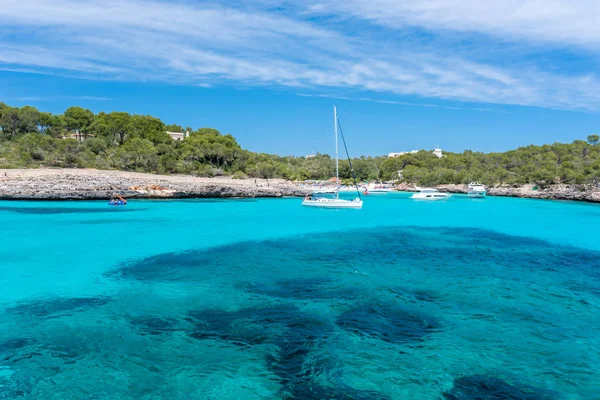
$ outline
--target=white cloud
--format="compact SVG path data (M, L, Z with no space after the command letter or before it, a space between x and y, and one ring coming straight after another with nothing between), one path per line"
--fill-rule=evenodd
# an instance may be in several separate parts
M338 12L358 18L372 21L393 28L401 28L405 26L418 26L434 30L440 29L467 32L478 32L496 36L563 44L574 44L592 47L597 50L600 43L600 25L597 20L600 13L600 3L596 0L452 0L429 0L425 1L403 0L347 0L343 2L328 0L317 0L308 8L315 13L325 13Z
M38 46L4 46L0 44L0 63L56 69L79 71L91 73L116 73L120 71L120 68L103 65L100 60L92 61L88 61L78 55L58 50L51 50Z
M568 7L558 0L553 0L540 17L531 11L536 2L526 0L520 11L495 16L505 21L505 26L484 15L477 16L475 10L484 11L479 2L443 0L420 2L373 0L369 2L349 0L333 8L329 0L314 3L303 15L282 0L258 0L253 3L242 2L225 5L126 0L76 2L71 0L0 0L0 23L10 34L0 32L0 69L32 70L44 73L59 73L93 79L150 80L205 87L230 82L240 85L277 85L305 90L331 89L355 93L362 91L452 100L537 106L570 109L575 108L600 109L600 83L595 75L572 76L544 71L544 67L529 63L510 68L474 59L467 54L420 44L423 40L409 36L397 38L387 32L372 31L352 20L361 18L389 27L395 32L405 25L421 25L431 29L477 30L487 33L536 36L543 31L544 21L557 21L560 15L578 14L579 8ZM582 28L574 42L592 45L595 27ZM498 14L508 6L492 4L485 13ZM327 15L327 19L313 19L315 12ZM341 23L342 16L353 18ZM334 14L341 8L343 15Z

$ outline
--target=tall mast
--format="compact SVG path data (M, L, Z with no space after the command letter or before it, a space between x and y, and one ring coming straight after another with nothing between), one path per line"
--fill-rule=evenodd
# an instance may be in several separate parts
M339 168L338 147L338 142L337 111L335 104L334 106L334 130L335 134L336 154L336 198L340 199L339 198Z

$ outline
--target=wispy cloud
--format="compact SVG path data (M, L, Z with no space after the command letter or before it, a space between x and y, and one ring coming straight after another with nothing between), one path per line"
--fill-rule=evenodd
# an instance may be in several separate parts
M69 97L69 98L85 100L100 101L109 101L114 99L112 98L106 97L90 96L73 96Z
M19 101L32 101L38 102L62 100L78 100L101 101L109 101L114 99L108 97L86 96L52 96L44 95L42 96L23 96L15 98L14 100ZM8 100L13 100L12 98Z
M24 97L19 97L15 100L22 101L41 101L43 100L42 97L30 96L22 96Z
M432 108L438 108L452 110L462 110L499 113L508 113L507 111L497 108L466 107L457 107L438 104L420 103L409 102L393 100L380 99L365 97L358 97L342 96L330 94L319 94L299 93L296 95L303 97L313 97L351 101L356 101L369 102L381 104L396 105L413 107Z
M82 2L71 0L3 0L0 10L0 25L6 28L0 35L0 70L24 70L94 79L159 81L204 87L223 84L281 86L318 93L327 90L361 92L461 101L524 105L564 109L600 109L600 82L591 68L575 74L546 69L549 54L537 58L538 50L521 62L508 66L499 56L473 57L474 52L487 53L488 49L472 38L474 34L499 38L509 37L517 43L543 42L584 47L586 53L594 54L600 41L600 29L592 20L598 6L586 0L569 3L565 0L486 2L470 0L432 0L424 3L399 0L346 1L342 3L323 0L299 4L283 0L236 1L217 3L116 0ZM455 44L468 35L470 45L461 44L454 48L442 45L440 31L458 35ZM409 106L419 103L399 100L381 100ZM365 101L375 101L373 96L359 96ZM424 29L425 33L415 34L414 27Z
M527 41L550 42L563 45L582 45L597 50L600 43L600 27L598 20L600 5L597 0L505 0L501 1L469 0L431 0L425 1L403 0L347 0L343 2L331 0L309 1L308 10L316 14L340 13L344 15L367 20L395 29L400 29L406 26L417 26L432 30L438 30L481 33L497 36L504 39L508 37Z

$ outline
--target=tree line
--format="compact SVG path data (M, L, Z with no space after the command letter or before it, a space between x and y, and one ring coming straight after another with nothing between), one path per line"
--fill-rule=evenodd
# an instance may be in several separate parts
M335 175L335 163L328 154L321 154L308 158L257 153L242 149L233 136L211 128L194 129L177 125L167 125L159 119L148 115L132 115L126 112L94 113L90 110L75 106L58 115L40 111L30 106L12 107L0 102L0 168L13 168L56 167L113 169L168 174L176 173L203 176L220 176L270 178L282 178L292 180L319 180L328 179ZM485 153L466 150L460 154L447 152L440 159L427 150L395 157L359 157L352 160L355 176L362 181L403 181L420 185L430 185L450 183L458 184L479 181L489 185L534 183L540 185L559 183L600 184L600 136L588 135L587 141L577 140L569 144L557 143L539 146L532 145L501 153ZM340 160L340 177L348 181L353 177L347 160ZM189 137L182 141L174 141L166 131L180 132L189 131Z

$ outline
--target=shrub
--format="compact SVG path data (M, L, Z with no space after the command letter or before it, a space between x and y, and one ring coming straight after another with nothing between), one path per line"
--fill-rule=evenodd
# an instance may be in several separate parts
M248 177L244 172L240 171L236 171L236 172L232 174L231 178L234 179L247 179Z
M200 164L195 171L197 176L206 177L214 177L214 169L208 165Z

